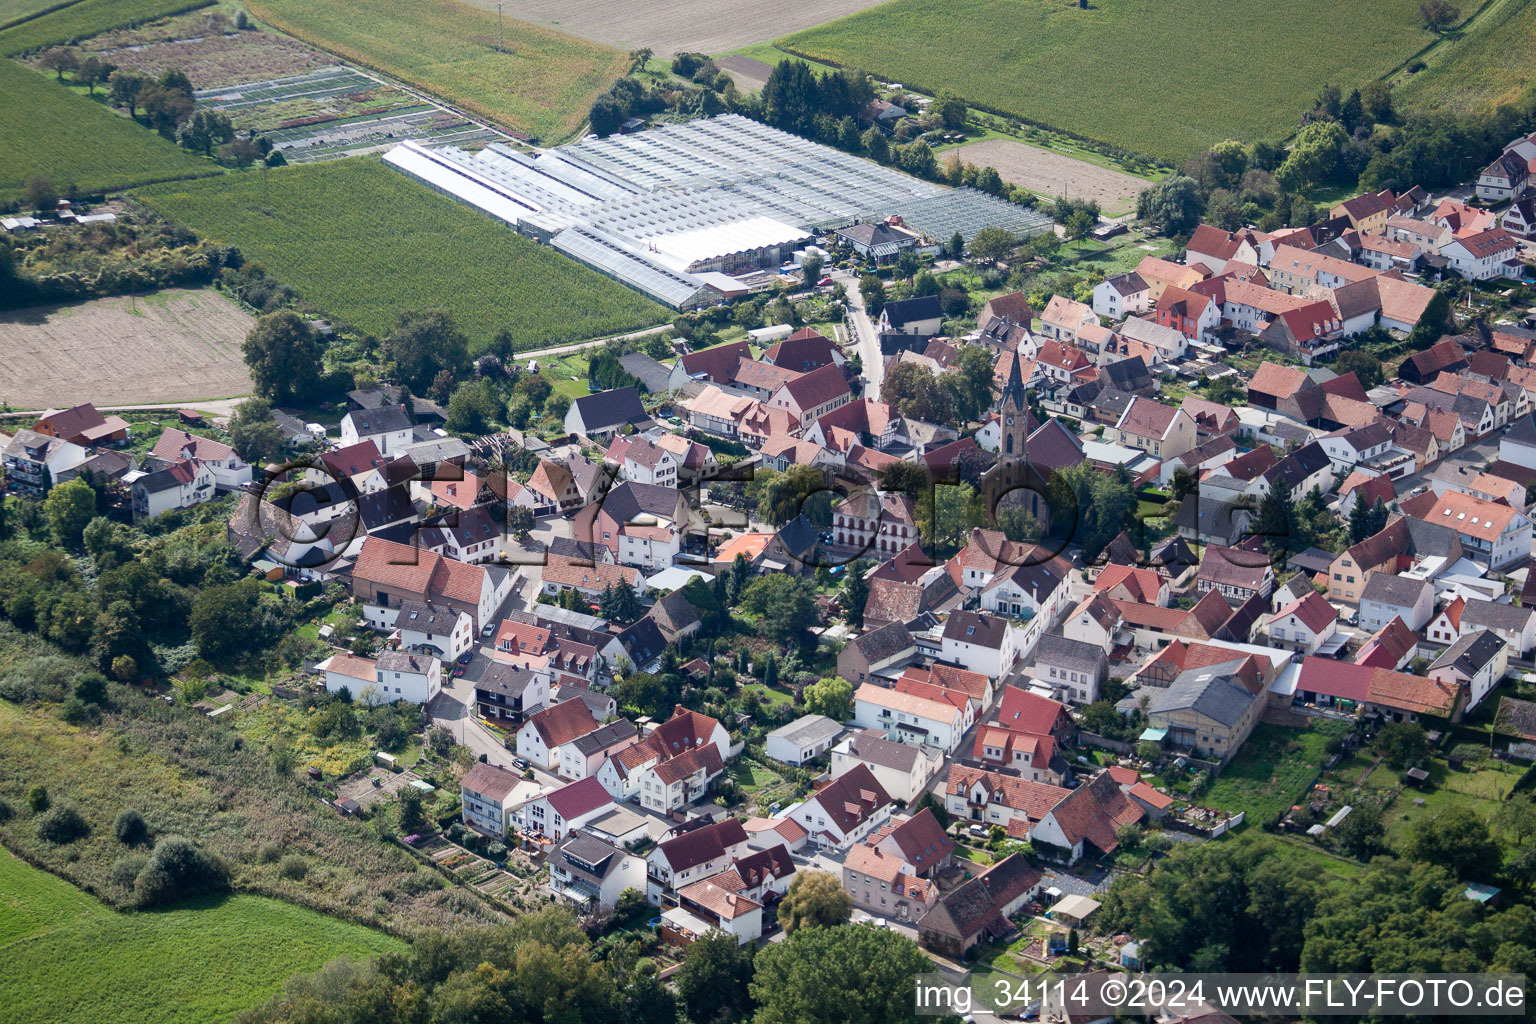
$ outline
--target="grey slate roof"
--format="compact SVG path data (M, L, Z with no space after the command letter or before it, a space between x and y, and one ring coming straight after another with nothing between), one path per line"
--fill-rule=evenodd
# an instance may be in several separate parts
M803 746L820 742L831 738L842 731L843 725L826 716L817 714L808 714L771 732L767 736L781 738L792 744Z
M588 756L637 734L637 727L627 719L620 719L572 741L575 748L582 754Z
M1491 601L1468 601L1464 607L1461 618L1462 629L1477 628L1522 632L1527 626L1536 609Z
M877 662L906 650L915 648L915 642L903 622L890 622L857 638L853 642L866 659L872 662Z
M849 742L849 752L861 761L909 773L917 761L920 750L916 745L889 740L877 730L867 730L856 734Z
M1396 607L1412 607L1417 601L1425 588L1434 589L1428 580L1413 579L1382 571L1376 571L1371 574L1361 595L1361 602L1372 601Z
M651 394L662 393L667 390L671 369L663 365L647 354L639 352L631 352L620 357L619 361L624 370L637 379Z
M1481 629L1464 635L1449 647L1430 667L1431 671L1444 667L1452 667L1458 672L1469 677L1473 676L1495 658L1500 649L1506 646L1505 641L1487 629Z
M1041 637L1035 649L1035 663L1091 674L1098 674L1108 662L1105 653L1098 645L1075 640L1056 633L1050 633Z
M599 430L644 419L645 415L637 390L631 386L579 397L573 404L584 430Z
M1191 709L1226 726L1236 725L1256 698L1233 675L1243 663L1241 659L1182 672L1166 689L1148 688L1150 695L1149 713L1162 713Z
M383 406L377 409L363 410L355 410L347 414L346 419L350 420L360 438L411 428L412 423L403 406Z

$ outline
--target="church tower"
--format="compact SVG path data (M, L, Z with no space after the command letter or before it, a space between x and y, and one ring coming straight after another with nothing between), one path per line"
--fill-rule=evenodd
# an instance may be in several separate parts
M1010 354L1010 373L1000 398L1000 440L998 453L1000 462L1026 461L1029 409L1019 366L1020 362L1017 351Z

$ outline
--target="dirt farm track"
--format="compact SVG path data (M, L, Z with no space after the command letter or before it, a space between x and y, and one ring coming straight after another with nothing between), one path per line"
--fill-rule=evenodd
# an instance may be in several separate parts
M1136 194L1151 183L1147 180L1059 153L1007 139L994 138L961 146L954 150L965 163L981 166L992 165L1005 181L1044 196L1060 196L1065 189L1070 198L1096 200L1106 213L1113 215L1126 212L1134 206ZM938 154L941 162L949 157L947 152Z
M656 0L641 4L631 0L510 0L503 5L506 15L540 24L621 49L652 48L658 56L687 51L715 54L765 41L874 6L879 0L803 0L797 3L766 3L761 0L719 0L703 12L694 0ZM479 6L495 11L495 0L470 0Z
M89 400L101 406L186 401L250 394L252 385L242 358L241 345L254 319L217 291L172 289L145 296L108 298L62 307L50 306L0 312L0 399L14 408L64 407Z

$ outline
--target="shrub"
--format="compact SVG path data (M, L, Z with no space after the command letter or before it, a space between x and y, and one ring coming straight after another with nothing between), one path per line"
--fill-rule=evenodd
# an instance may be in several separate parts
M60 806L45 813L39 820L37 829L39 837L51 843L62 845L73 842L89 834L90 828L78 811L68 806Z
M132 890L137 879L147 862L147 857L142 854L132 853L117 858L111 866L109 877L113 884L121 888Z
M125 845L133 846L142 843L148 838L149 830L140 812L134 809L126 809L118 814L114 822L114 831L119 841Z
M306 877L309 869L308 862L300 854L290 854L282 858L278 868L278 873L284 878L295 881L299 881Z
M276 863L282 856L282 848L280 844L270 841L262 844L257 850L257 862L264 864Z
M7 801L0 799L0 823L10 820L14 815L13 809Z
M227 870L217 857L195 845L184 837L172 835L161 839L134 885L136 901L140 907L157 906L225 888L228 883Z
M50 805L50 799L47 789L41 785L34 785L28 792L28 802L32 812L41 812L47 810Z

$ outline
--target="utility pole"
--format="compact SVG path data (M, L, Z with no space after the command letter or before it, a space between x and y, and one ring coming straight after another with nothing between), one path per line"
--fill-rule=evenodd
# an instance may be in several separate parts
M503 4L498 2L497 6L498 14L498 53L502 52L504 39L503 32L503 22L502 18Z

